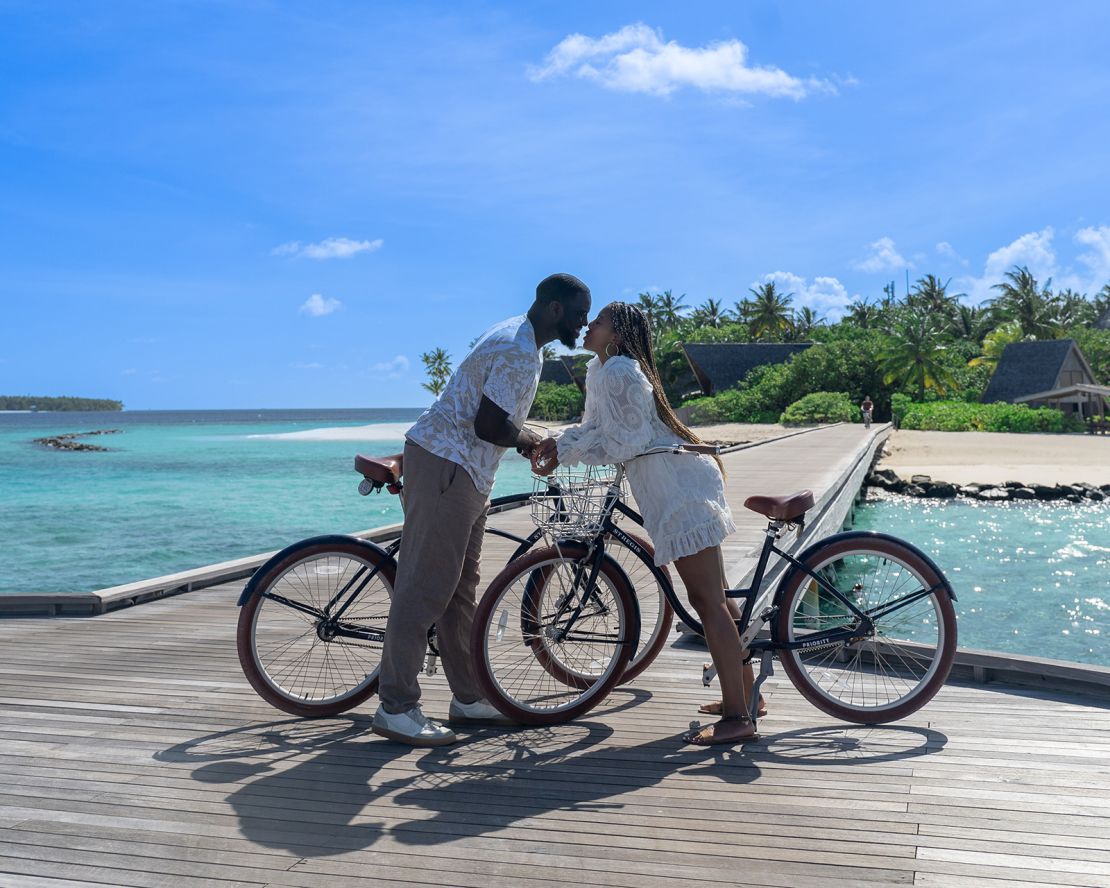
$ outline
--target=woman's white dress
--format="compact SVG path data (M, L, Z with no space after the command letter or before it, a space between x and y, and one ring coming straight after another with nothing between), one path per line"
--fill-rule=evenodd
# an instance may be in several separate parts
M716 463L710 456L688 453L660 453L633 460L626 465L629 484L655 548L655 563L659 566L718 544L736 529L725 497L723 479ZM582 424L564 430L557 440L557 455L561 465L587 464L598 465L625 461L652 448L683 443L682 439L659 419L653 398L653 388L635 360L619 355L602 362L596 357L587 365L586 400Z

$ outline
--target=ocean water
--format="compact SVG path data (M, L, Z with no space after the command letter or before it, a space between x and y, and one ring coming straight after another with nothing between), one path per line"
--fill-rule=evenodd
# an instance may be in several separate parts
M958 597L956 605L960 646L1110 666L1110 503L1090 504L1019 502L997 504L963 500L929 501L883 495L857 507L854 528L885 532L906 539L928 553L948 576Z
M398 499L386 493L360 496L356 489L361 478L353 469L354 454L385 455L401 451L404 432L420 414L420 409L373 410L231 411L0 414L0 538L5 542L0 574L0 594L88 591L273 550L313 534L355 532L401 520ZM32 444L34 437L117 428L121 433L81 439L111 449L107 452L60 452ZM510 452L504 459L493 495L532 489L527 462Z

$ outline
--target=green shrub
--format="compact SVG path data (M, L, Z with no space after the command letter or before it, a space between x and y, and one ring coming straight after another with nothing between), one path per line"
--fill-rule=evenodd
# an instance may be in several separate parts
M785 424L819 423L824 422L850 422L854 420L856 412L846 392L815 392L805 396L789 405L781 415L780 421Z
M901 421L900 428L919 430L1011 432L1015 433L1046 432L1061 433L1081 430L1082 424L1075 418L1053 408L1031 408L1027 406L1002 402L987 404L976 404L954 401L938 401L925 404L917 403L909 405Z
M541 382L538 387L529 418L546 421L563 421L571 419L581 414L584 406L584 395L576 385L562 385L550 382Z

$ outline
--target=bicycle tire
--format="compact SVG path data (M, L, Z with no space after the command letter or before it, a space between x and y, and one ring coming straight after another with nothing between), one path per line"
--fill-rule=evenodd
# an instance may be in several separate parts
M861 611L913 594L915 584L931 593L877 620L875 637L805 649L779 650L779 658L786 673L801 695L820 710L839 719L859 724L880 724L900 720L921 708L937 693L949 674L957 646L956 619L947 581L927 558L904 542L885 535L860 532L836 537L810 551L803 562L813 571L836 577L834 584L840 593L853 595ZM775 628L779 642L799 640L804 632L826 630L850 624L855 617L805 573L795 567L783 582Z
M622 570L610 557L603 559L592 594L598 596L599 606L585 615L579 638L570 638L577 623L562 622L566 613L558 608L548 617L538 608L559 590L568 595L566 579L588 552L585 543L567 541L533 551L509 563L491 583L475 612L471 641L476 677L484 695L502 714L522 724L533 726L560 724L586 713L604 699L624 674L638 643L639 618L637 601ZM560 631L568 633L562 638L556 637Z
M360 704L377 692L381 644L348 639L325 640L316 632L320 620L267 596L276 594L295 599L322 614L322 606L360 567L379 570L345 613L345 623L384 629L395 578L396 562L375 545L356 539L331 538L306 540L286 548L261 569L266 572L250 582L256 589L240 610L237 631L237 652L245 676L258 695L282 712L309 717L335 716ZM280 662L288 651L292 657Z
M664 566L657 568L654 563L654 548L647 540L622 528L623 532L640 548L638 553L611 535L607 536L606 551L624 571L638 600L640 612L640 639L635 653L618 683L622 685L633 681L651 665L665 646L675 613L663 583L668 585L671 597L675 595L669 570ZM641 588L646 587L650 580L651 589L641 594Z

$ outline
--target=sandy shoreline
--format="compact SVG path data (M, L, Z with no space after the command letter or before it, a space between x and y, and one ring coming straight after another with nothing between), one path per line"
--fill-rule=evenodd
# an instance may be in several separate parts
M1082 482L1098 485L1110 483L1110 437L1083 435L1017 434L974 432L943 432L900 430L892 433L885 446L878 467L892 470L907 481L914 474L930 475L933 480L962 484L978 482L999 483L1010 481L1049 485Z

